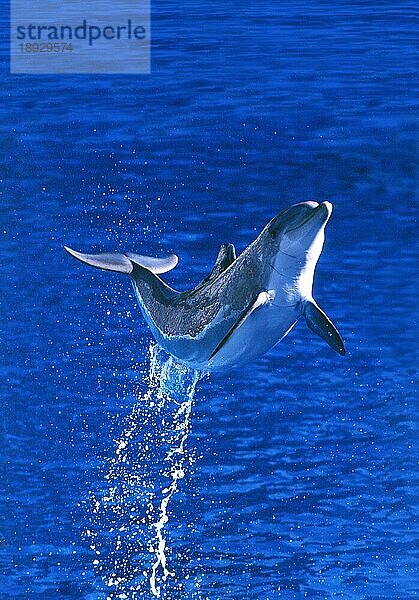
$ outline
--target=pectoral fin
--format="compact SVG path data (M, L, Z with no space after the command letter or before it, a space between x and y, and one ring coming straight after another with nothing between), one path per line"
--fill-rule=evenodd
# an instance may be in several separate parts
M328 343L331 348L343 356L346 353L342 339L339 333L333 324L324 312L312 301L306 301L303 307L303 311L308 327L315 333Z
M211 360L223 347L236 331L240 328L253 312L262 306L268 303L272 300L272 291L264 291L259 293L255 300L252 301L249 305L243 312L236 322L217 346L210 356L208 360Z

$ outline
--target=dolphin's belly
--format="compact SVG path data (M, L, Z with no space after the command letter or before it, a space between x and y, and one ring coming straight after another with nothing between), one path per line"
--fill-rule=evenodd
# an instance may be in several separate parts
M203 371L223 370L249 362L263 355L284 337L297 321L298 316L294 310L288 308L279 312L274 307L268 306L255 311L234 333L209 362L209 358L219 343L235 324L236 319L229 319L217 326L208 327L199 337L193 338L186 336L165 336L150 323L156 341L169 353L183 363L192 368Z
M210 356L219 343L233 326L236 321L236 317L207 326L198 336L182 335L164 335L151 321L149 324L155 338L159 345L181 362L192 368L203 371L209 371L208 360Z
M156 325L143 304L140 305L145 319L155 339L160 346L179 361L195 369L202 370L206 369L208 358L211 353L228 330L227 327L224 333L218 331L218 328L205 328L203 332L195 336L187 334L180 335L168 334L163 331ZM232 321L231 326L235 323Z
M144 316L158 344L176 359L192 368L203 371L222 370L248 362L264 354L285 336L299 318L294 306L289 304L284 294L275 295L275 304L271 303L256 309L235 329L223 345L222 342L239 320L252 297L251 294L244 295L236 305L219 302L208 306L212 309L212 318L200 319L201 326L197 327L197 320L193 319L190 327L179 327L179 315L175 311L169 316L165 310L168 321L178 326L166 327L161 322L157 325L139 293L137 294ZM185 312L177 310L185 323ZM220 344L220 348L210 360L210 358ZM165 314L161 310L158 317ZM217 305L217 312L213 311Z
M280 312L272 306L267 306L255 311L233 334L225 344L209 363L208 370L219 370L247 363L263 355L281 340L288 333L298 320L297 312L290 308Z

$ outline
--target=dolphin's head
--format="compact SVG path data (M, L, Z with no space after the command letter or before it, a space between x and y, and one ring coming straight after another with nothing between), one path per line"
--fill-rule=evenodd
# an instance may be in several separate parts
M280 213L267 225L267 232L272 241L276 251L290 254L300 260L313 260L316 262L321 252L324 240L324 229L332 213L332 205L328 202L319 203L310 201L293 205Z
M322 250L324 241L324 229L332 212L332 205L328 202L319 203L311 201L296 204L284 210L271 220L266 227L263 233L267 251L266 259L274 273L274 280L280 274L285 275L285 280L294 282L289 286L291 290L290 297L293 302L305 298L311 298L314 273L316 265ZM275 284L276 287L281 286L281 280Z
M345 351L342 339L336 328L324 312L318 306L312 296L313 279L316 265L324 244L324 229L331 215L333 207L329 202L318 203L310 201L296 204L278 214L266 227L263 233L269 249L268 259L270 268L268 284L273 297L282 293L282 310L287 306L294 309L297 314L305 317L308 327L322 338L339 354L344 355Z

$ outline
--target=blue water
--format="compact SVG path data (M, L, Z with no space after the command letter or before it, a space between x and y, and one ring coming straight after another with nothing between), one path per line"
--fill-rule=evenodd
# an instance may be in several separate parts
M334 599L416 599L418 583L415 571L415 380L417 363L415 137L414 3L342 1L214 2L153 2L152 75L139 76L10 76L6 41L2 40L2 85L0 89L2 289L1 318L1 463L0 598L30 600L132 598L266 600ZM334 208L316 278L314 294L338 327L348 348L346 358L339 357L301 322L281 344L250 366L199 380L170 363L154 348L126 278L81 266L63 252L63 243L80 250L128 250L157 256L176 251L181 264L164 278L172 285L184 290L207 274L222 241L243 249L273 215L292 203L309 199L332 201Z

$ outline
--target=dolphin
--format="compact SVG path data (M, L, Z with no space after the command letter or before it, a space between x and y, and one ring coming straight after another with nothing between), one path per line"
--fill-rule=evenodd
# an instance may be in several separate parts
M164 258L154 258L128 252L122 253L83 254L65 246L65 250L78 260L92 266L129 275L143 314L157 343L180 362L200 371L211 371L231 368L253 360L264 354L288 334L300 318L304 318L309 328L327 342L329 346L341 355L345 354L344 344L338 331L313 298L312 291L315 268L323 247L325 227L332 213L332 203L308 201L296 204L282 211L267 224L256 239L237 257L233 244L222 244L212 271L192 291L180 292L170 287L158 276L175 268L179 258L174 254Z

